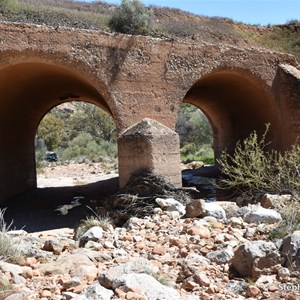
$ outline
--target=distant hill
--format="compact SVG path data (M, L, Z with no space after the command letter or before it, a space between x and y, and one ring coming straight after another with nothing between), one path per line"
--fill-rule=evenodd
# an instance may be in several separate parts
M230 19L217 17L211 18L190 13L177 9L162 7L150 6L154 13L153 28L153 35L157 37L165 37L177 39L194 40L202 40L209 43L215 43L232 44L242 46L252 46L269 48L278 51L294 54L300 62L300 20L293 20L285 24L269 26L250 25L236 22ZM117 6L100 1L89 3L77 1L65 0L0 0L0 21L19 22L42 24L55 27L59 26L95 30L110 31L108 23L113 13Z

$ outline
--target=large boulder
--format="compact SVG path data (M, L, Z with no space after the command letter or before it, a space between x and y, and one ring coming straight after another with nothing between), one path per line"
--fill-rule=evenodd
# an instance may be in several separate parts
M285 264L287 267L291 267L295 269L300 269L300 231L296 231L289 235L287 236L283 239L282 244L280 248L280 252L283 254L286 260Z
M262 207L258 207L253 210L249 212L244 215L243 220L248 223L253 223L258 224L262 223L273 224L280 222L282 219L281 215L275 210L271 209L266 209Z
M271 269L275 266L282 263L282 259L278 250L274 243L270 242L260 241L251 241L253 242L248 242L240 246L235 252L231 262L234 269L243 277L252 276L256 277L257 274L261 273L266 272Z

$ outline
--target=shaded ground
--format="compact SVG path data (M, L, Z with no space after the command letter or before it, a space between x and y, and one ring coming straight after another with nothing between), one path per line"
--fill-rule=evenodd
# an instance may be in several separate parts
M37 188L36 190L26 193L12 199L8 202L3 204L2 208L7 207L5 215L5 219L7 223L14 219L14 226L17 230L22 228L28 232L47 230L66 227L74 228L82 218L91 213L91 212L87 206L93 207L93 202L104 200L107 196L116 192L118 188L118 176L112 178L81 186ZM65 215L60 215L55 209L59 206L65 204L70 204L77 196L84 197L81 201L81 205L73 208Z
M13 220L13 226L17 229L23 229L28 232L32 232L63 228L75 228L80 221L92 213L89 207L94 208L96 203L100 203L109 196L117 192L119 179L117 174L101 174L101 168L97 167L98 172L95 174L90 170L96 166L88 166L81 164L79 173L79 167L71 165L67 168L54 164L44 170L43 174L38 176L39 189L34 190L20 195L3 204L0 208L7 208L5 215L5 220L8 224ZM195 198L203 198L207 201L215 201L217 197L221 198L221 194L217 195L216 191L212 183L219 174L217 169L213 166L208 166L197 169L182 171L184 186L196 186L200 192L195 193ZM66 215L62 215L56 210L59 206L71 204L75 197L80 197L80 205L70 209ZM96 177L99 181L86 184L83 183L94 181ZM77 184L81 181L81 185Z

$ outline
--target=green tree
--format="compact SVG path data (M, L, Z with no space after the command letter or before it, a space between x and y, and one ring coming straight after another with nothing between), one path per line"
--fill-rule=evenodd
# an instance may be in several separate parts
M52 151L53 150L60 145L61 141L61 135L64 124L64 122L60 119L50 114L47 114L41 122L38 129L37 136L43 140L48 150Z
M113 30L117 32L128 34L137 34L146 35L150 33L152 21L153 13L152 9L147 9L144 5L140 0L122 0L122 4L117 8L115 12L111 18L109 23L109 27Z
M102 140L113 142L116 138L116 130L115 125L111 116L107 113L97 107L96 106L84 103L77 103L77 110L68 120L68 130L69 134L68 138L71 140L75 138L80 132L85 132L91 135L98 143Z
M195 144L197 146L201 146L207 144L211 144L212 140L212 131L208 120L201 110L192 105L186 104L181 104L177 119L176 126L176 132L179 134L180 138L181 147L191 143Z

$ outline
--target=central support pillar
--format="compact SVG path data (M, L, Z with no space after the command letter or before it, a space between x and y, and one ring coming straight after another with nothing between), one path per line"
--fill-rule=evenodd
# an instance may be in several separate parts
M178 134L159 122L148 118L145 118L140 122L133 125L123 132L118 139L119 174L119 178L120 188L124 187L133 173L143 170L149 170L156 174L161 176L170 181L177 187L181 187L182 185L180 162L180 146Z

